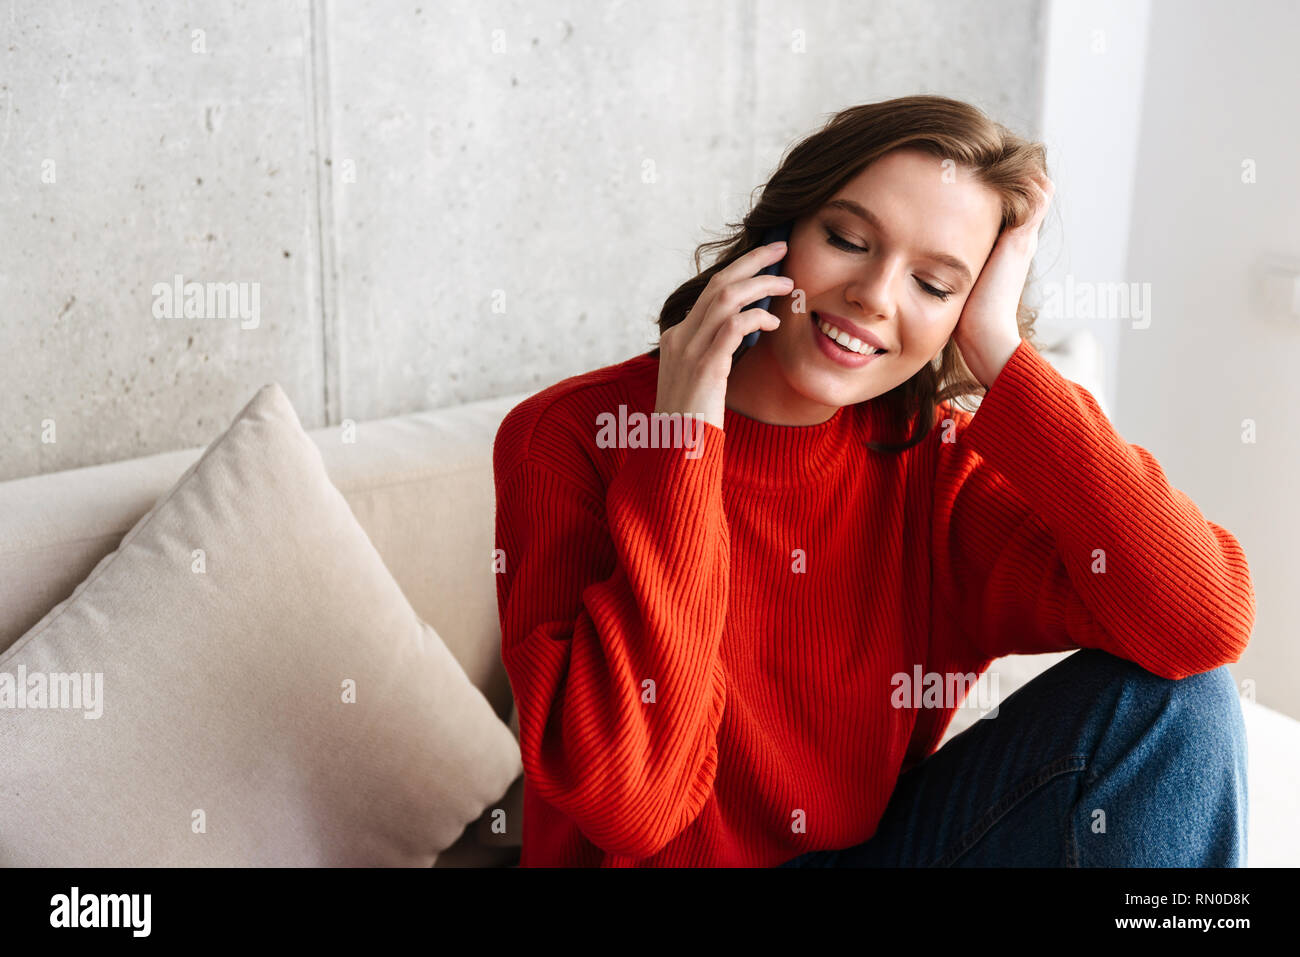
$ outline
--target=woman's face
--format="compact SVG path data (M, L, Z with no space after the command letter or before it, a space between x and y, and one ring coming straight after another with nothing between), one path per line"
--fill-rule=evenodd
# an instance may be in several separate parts
M773 300L771 311L783 320L777 331L765 332L731 372L739 388L728 390L728 404L753 418L783 424L815 424L829 418L836 409L876 397L899 385L940 354L950 337L975 282L997 239L1002 210L998 196L961 168L914 149L898 149L878 159L849 182L823 208L796 221L780 271L794 280L794 293ZM888 351L868 359L840 349L819 326L823 322L857 338L872 337ZM804 297L803 312L796 312L800 290Z

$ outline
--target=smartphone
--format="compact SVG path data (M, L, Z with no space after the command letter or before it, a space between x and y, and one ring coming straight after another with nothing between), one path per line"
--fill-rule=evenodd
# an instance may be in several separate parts
M793 222L778 226L770 227L765 231L761 244L765 245L780 241L788 242L792 231ZM741 344L733 354L733 362L742 355L757 342L762 330L755 330L743 337ZM772 297L767 295L761 299L747 305L741 311L753 308L770 309ZM781 259L762 270L758 275L781 275Z

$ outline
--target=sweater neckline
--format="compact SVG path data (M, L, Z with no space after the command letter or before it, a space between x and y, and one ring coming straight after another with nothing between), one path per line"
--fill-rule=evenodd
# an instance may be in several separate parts
M731 483L760 488L779 488L809 484L829 477L844 465L850 455L866 453L864 430L859 426L869 411L869 402L840 408L825 422L807 426L793 426L765 423L728 408L724 411L724 474Z

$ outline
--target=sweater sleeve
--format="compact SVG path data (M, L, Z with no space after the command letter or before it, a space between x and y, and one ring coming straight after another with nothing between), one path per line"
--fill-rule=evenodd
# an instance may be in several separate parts
M724 708L727 684L720 653L729 582L729 537L722 500L723 431L701 421L700 445L690 454L682 448L632 448L605 490L588 462L591 480L574 478L586 454L576 450L562 464L549 463L556 442L533 439L523 456L498 448L494 454L497 492L496 539L506 564L497 579L503 658L518 710L521 754L529 789L574 822L591 842L608 853L639 859L652 856L694 821L711 795L717 768L717 734Z
M1134 662L1154 674L1175 680L1239 660L1249 640L1255 619L1255 597L1244 549L1228 531L1207 520L1187 495L1172 487L1152 454L1121 439L1088 390L1064 378L1028 343L1023 340L984 396L975 414L944 407L954 422L943 430L935 487L933 538L935 614L954 616L956 633L966 640L968 655L987 661L1004 655L1096 648Z

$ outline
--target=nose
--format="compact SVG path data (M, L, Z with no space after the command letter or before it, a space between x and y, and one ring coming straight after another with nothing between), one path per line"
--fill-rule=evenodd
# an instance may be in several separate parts
M857 271L846 285L844 293L845 301L857 308L852 317L866 320L886 320L894 313L895 285L901 273L901 267L888 261L874 258Z

